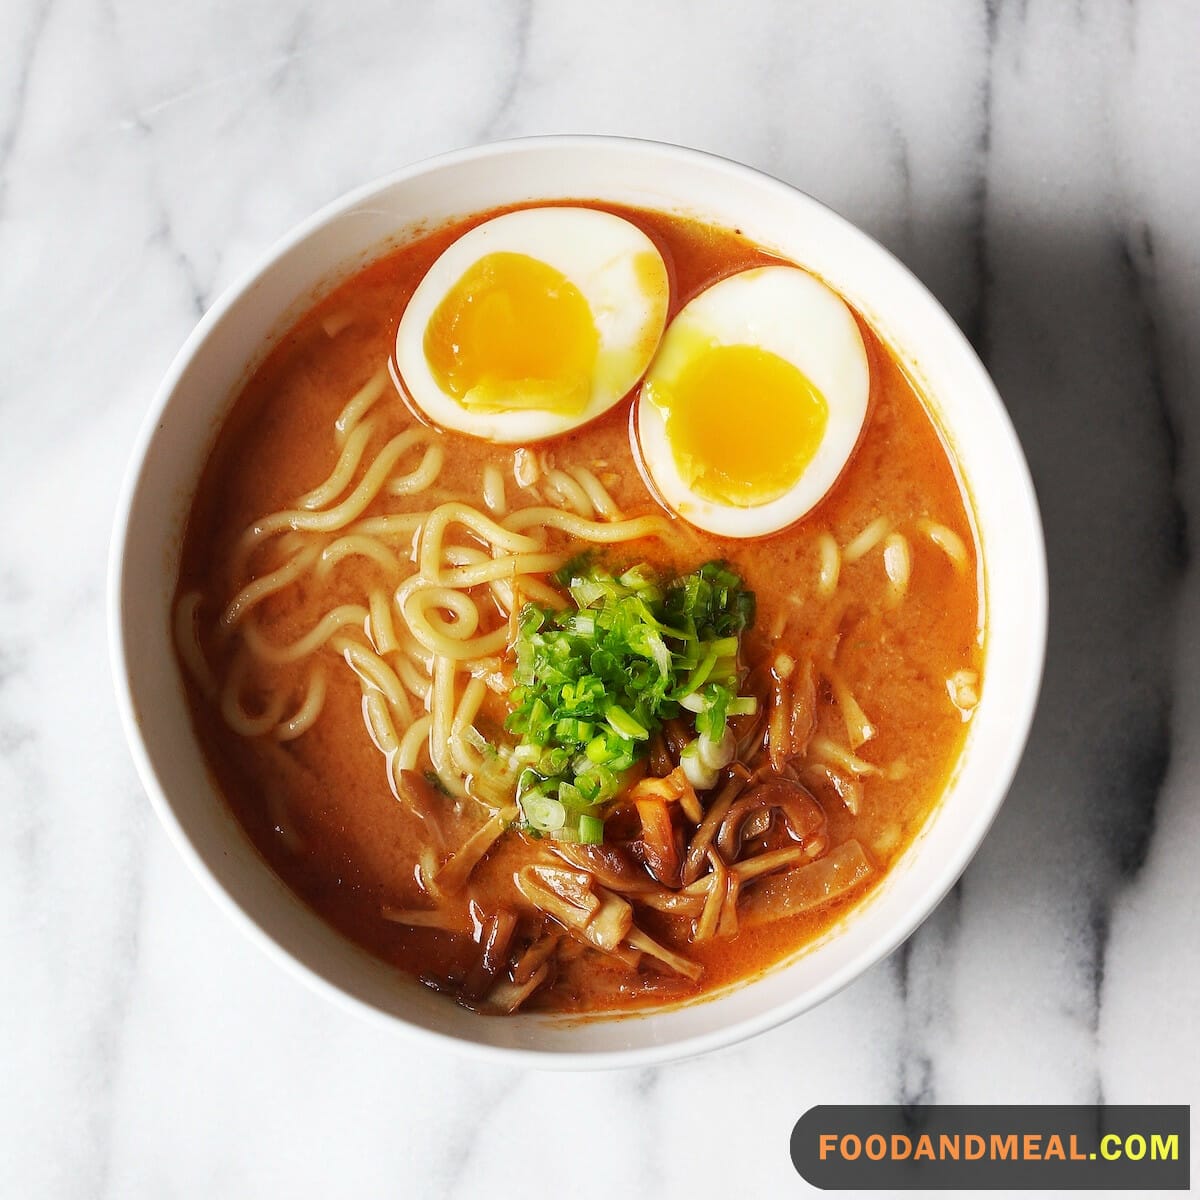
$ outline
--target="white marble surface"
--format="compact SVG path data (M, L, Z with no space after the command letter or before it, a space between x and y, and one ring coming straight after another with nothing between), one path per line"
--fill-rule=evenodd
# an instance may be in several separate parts
M786 1154L791 1124L812 1103L867 1101L1200 1101L1200 575L1193 560L1200 522L1200 81L1200 8L1173 2L684 3L281 3L170 4L144 0L5 0L0 13L0 717L0 1194L13 1197L540 1196L554 1179L574 1196L803 1194ZM751 1043L699 1060L639 1073L545 1076L444 1057L360 1023L310 994L237 934L185 870L149 812L117 727L104 646L103 579L111 511L132 438L160 374L202 311L278 234L342 190L422 155L499 136L562 131L616 132L694 144L764 167L821 197L885 242L933 287L984 353L1025 442L1044 507L1051 561L1052 629L1046 688L1030 748L1004 812L960 886L908 945L821 1009Z

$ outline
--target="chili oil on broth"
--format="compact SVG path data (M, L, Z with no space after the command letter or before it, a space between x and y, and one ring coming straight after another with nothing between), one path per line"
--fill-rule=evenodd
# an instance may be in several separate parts
M781 647L800 663L836 652L837 671L878 731L859 753L887 770L866 780L857 816L822 794L831 847L856 838L877 868L865 887L814 911L704 942L680 943L678 919L637 908L637 925L703 966L700 985L663 972L643 987L591 950L560 964L556 981L533 995L525 1007L580 1013L632 1008L686 999L753 977L816 938L885 877L941 796L964 739L964 716L947 693L947 679L981 665L976 550L962 493L946 449L909 379L868 325L859 319L871 369L870 415L856 452L832 491L805 520L772 536L744 541L711 537L675 520L669 543L649 538L620 545L614 565L645 561L664 571L686 571L714 557L729 560L758 598L758 621L744 643L748 662L768 661ZM288 742L236 734L190 679L191 713L210 768L235 815L267 862L316 912L369 951L438 987L462 975L479 954L470 937L385 921L380 909L421 907L419 849L429 836L422 820L397 800L388 783L383 759L364 727L362 688L354 674L327 648L323 653L327 692L320 718L302 736ZM306 314L265 359L231 409L201 479L185 537L177 595L200 594L200 647L218 679L230 669L232 641L215 633L215 619L239 585L233 565L241 532L265 514L284 510L328 477L338 456L331 429L347 400L389 360L405 301L441 250L489 213L429 234L361 271ZM732 233L662 214L603 206L638 223L662 251L672 279L671 315L704 286L735 271L780 261ZM594 422L535 448L559 464L588 466L603 478L625 517L662 513L644 484L630 441L628 399ZM370 560L346 558L318 588L309 577L262 601L254 613L264 638L279 644L295 641L338 604L361 604L372 589L397 586ZM443 433L444 466L429 493L396 501L375 500L364 515L464 498L480 508L483 469L497 466L514 498L513 449ZM882 516L906 535L912 570L904 600L890 605L880 545L842 567L833 596L819 594L822 533L844 548ZM470 892L486 911L500 903L524 908L511 876L530 854L523 836L510 830L471 875ZM390 386L369 414L376 424L358 476L385 442L417 422ZM817 736L845 746L845 722L827 680L817 686ZM958 565L918 527L930 519L960 539L967 561ZM302 667L282 666L275 680L299 702L307 685ZM478 723L498 728L504 707L491 699ZM465 836L480 818L449 822Z

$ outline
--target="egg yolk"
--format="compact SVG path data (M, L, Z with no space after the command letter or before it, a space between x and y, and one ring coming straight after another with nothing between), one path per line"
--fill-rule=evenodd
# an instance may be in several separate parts
M669 382L655 380L648 396L664 415L667 436L681 477L694 493L716 503L751 508L775 500L792 488L819 449L829 419L826 398L793 363L755 345L711 345L693 352Z
M590 399L600 339L589 304L577 287L554 267L522 253L500 252L485 256L472 265L446 294L429 320L423 347L432 373L440 387L467 408L482 411L534 409L572 415L582 412Z

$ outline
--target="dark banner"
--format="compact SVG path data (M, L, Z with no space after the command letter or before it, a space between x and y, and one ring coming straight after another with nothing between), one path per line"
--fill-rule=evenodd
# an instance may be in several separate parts
M791 1158L798 1172L812 1185L826 1190L873 1189L890 1191L957 1189L1111 1189L1145 1191L1190 1187L1189 1107L1132 1105L1084 1106L933 1106L819 1106L806 1112L795 1125L791 1139Z

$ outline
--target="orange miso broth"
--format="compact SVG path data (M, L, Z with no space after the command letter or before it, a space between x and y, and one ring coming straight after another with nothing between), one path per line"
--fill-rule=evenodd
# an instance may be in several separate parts
M428 424L396 368L397 327L413 292L445 249L496 213L484 213L426 235L379 259L316 304L273 349L234 402L203 472L185 531L173 629L196 732L220 792L270 867L321 917L376 956L480 1012L610 1013L693 999L752 977L804 948L879 886L935 808L955 767L981 686L982 638L977 549L966 500L951 457L911 380L870 325L854 313L870 378L863 430L836 482L801 519L762 537L713 536L673 513L652 491L636 435L637 386L599 416L551 438L502 444ZM667 320L715 281L781 261L732 232L656 212L585 205L617 214L648 235L668 268Z

